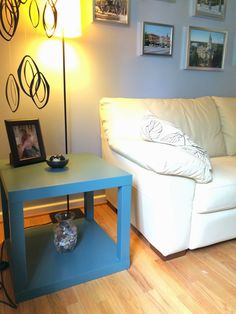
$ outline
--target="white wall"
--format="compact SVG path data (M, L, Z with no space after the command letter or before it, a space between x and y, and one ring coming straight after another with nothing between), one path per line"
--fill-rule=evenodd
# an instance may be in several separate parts
M106 23L92 22L92 0L82 0L83 34L77 43L79 55L83 60L84 68L82 72L78 71L77 82L73 89L73 96L71 100L72 151L87 151L100 154L99 123L98 107L100 98L105 96L110 97L193 97L205 95L235 96L236 71L233 58L236 26L235 14L236 10L236 0L227 0L227 7L226 18L222 21L190 16L190 10L191 0L162 1L156 0L131 0L129 26L125 26ZM228 42L225 63L225 68L224 72L185 70L181 68L181 61L185 47L184 38L184 28L189 25L209 27L228 31ZM175 25L173 57L149 56L137 56L137 29L138 23L143 21L155 22Z

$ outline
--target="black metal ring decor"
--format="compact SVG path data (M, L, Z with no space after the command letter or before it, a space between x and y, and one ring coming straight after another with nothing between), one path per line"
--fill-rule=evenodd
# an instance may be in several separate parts
M0 34L6 41L10 41L14 35L16 31L18 25L19 19L19 11L20 1L14 0L1 0L0 5Z
M0 34L5 40L10 41L14 35L16 31L18 25L20 13L19 12L19 8L21 4L25 4L28 0L0 0ZM45 32L48 38L51 38L55 32L57 25L57 13L56 4L57 0L47 0L43 10L43 14L42 21ZM29 7L29 16L31 23L34 28L37 28L40 22L40 12L37 0L31 0ZM50 23L46 19L46 15L52 15L52 22Z
M5 91L7 102L12 112L16 112L19 106L20 98L20 93L18 84L13 74L10 74L7 79Z
M31 96L30 90L30 86L33 79L37 72L39 72L39 70L34 60L28 55L24 56L19 66L17 71L18 75L19 82L22 90L23 90L26 95Z
M19 83L21 88L25 94L29 96L34 102L38 109L45 107L48 102L50 91L50 87L44 75L40 72L38 67L34 60L27 54L22 60L19 66L17 71Z
M40 109L44 108L48 103L50 92L50 87L45 77L38 67L34 60L29 55L25 55L22 60L17 70L19 84L23 92L30 97L39 110ZM0 34L5 40L10 41L16 32L19 20L19 8L21 4L25 4L28 0L0 0ZM56 4L57 0L47 0L43 10L43 26L47 36L52 38L57 26L57 12L55 4ZM20 90L16 79L13 74L10 74L7 79L5 90L6 100L12 112L16 112L19 106L20 98ZM37 28L40 22L40 12L37 0L31 0L29 7L29 17L33 27ZM46 19L47 14L51 15L53 23L49 23Z
M31 0L29 8L29 15L31 23L34 28L37 28L39 24L40 18L40 13L38 5L36 0Z
M49 97L50 91L50 87L45 77L41 72L37 72L34 76L32 81L30 85L30 95L33 101L39 110L43 108L47 105Z
M47 1L44 7L43 14L43 26L47 36L49 37L47 38L51 38L55 32L57 25L57 10L55 5L57 1L58 0L47 0ZM53 19L53 22L50 26L49 24L47 20L46 22L46 16L47 12L52 15Z

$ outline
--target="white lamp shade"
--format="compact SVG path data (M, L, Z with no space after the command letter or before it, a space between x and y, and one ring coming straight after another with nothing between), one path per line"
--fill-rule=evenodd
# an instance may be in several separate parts
M69 38L77 37L81 36L82 32L81 21L81 15L80 0L57 0L56 4L57 16L58 17L57 22L57 26L56 31L54 35L56 36L60 36L64 35L64 37Z

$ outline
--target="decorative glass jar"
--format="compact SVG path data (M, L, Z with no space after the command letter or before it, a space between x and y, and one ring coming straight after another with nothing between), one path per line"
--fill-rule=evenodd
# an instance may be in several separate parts
M73 251L76 246L77 242L77 228L73 220L75 216L76 215L72 212L65 212L67 211L55 214L55 217L57 221L57 225L54 229L54 242L57 252L62 253L70 252Z

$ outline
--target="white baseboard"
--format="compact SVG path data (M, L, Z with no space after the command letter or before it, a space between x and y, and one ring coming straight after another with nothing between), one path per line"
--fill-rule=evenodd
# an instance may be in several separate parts
M24 215L25 217L29 217L47 214L54 212L66 210L67 207L66 198L65 198L58 201L48 203L44 203L46 202L39 203L33 206L29 204L27 204L24 208ZM70 208L72 209L76 208L80 208L84 206L84 200L81 196L81 198L78 198L70 199ZM104 195L95 195L94 198L94 204L96 205L104 203L106 203L106 196ZM0 212L0 221L2 221L2 212Z

